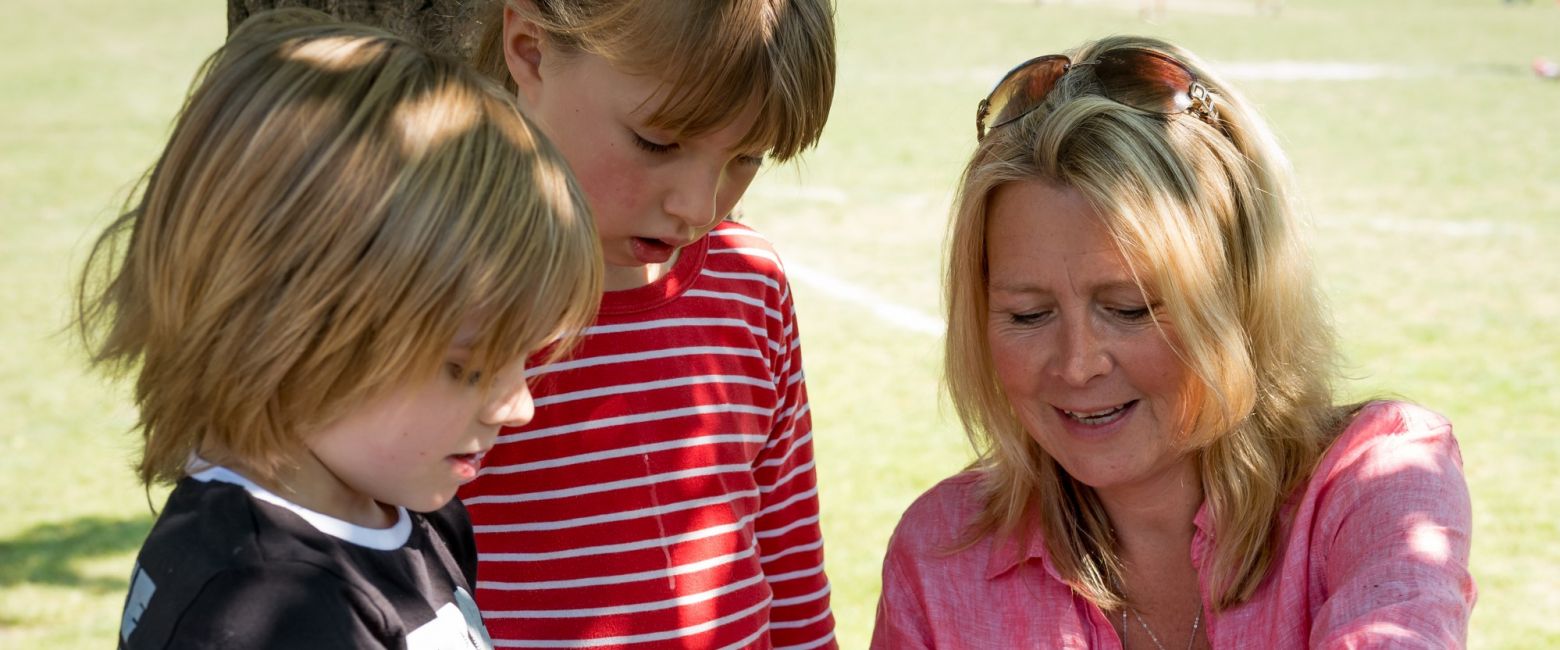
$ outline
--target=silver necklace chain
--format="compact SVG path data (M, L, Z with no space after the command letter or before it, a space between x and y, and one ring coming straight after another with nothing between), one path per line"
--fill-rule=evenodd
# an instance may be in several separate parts
M1158 650L1168 650L1144 619L1135 609L1124 606L1122 612L1122 621L1123 649L1125 645L1125 637L1128 624L1127 615L1129 611L1145 631ZM1202 607L1199 605L1197 615L1194 619L1191 636L1186 647L1190 650L1194 647L1202 615Z

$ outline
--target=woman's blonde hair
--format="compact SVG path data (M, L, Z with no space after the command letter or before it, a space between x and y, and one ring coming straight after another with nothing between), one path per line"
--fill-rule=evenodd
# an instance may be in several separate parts
M121 372L137 371L135 393L145 445L138 469L144 483L176 481L193 454L226 453L209 461L240 464L268 479L292 463L306 435L367 398L399 383L435 374L462 324L479 323L471 366L495 370L557 340L566 348L593 317L602 274L599 247L585 201L557 151L520 114L506 92L456 61L441 59L377 29L334 22L312 10L281 10L253 16L206 62L174 126L170 141L126 210L97 240L79 286L77 323L96 361Z
M1216 533L1210 568L1215 606L1223 609L1250 597L1274 561L1279 514L1287 495L1305 480L1351 409L1333 405L1331 383L1335 370L1334 334L1316 289L1290 197L1288 163L1253 107L1190 53L1156 39L1122 36L1083 45L1070 58L1086 63L1121 47L1158 51L1184 63L1214 94L1216 122L1188 113L1165 116L1134 109L1106 98L1090 66L1077 66L1063 77L1037 110L986 135L965 171L954 209L946 284L949 325L945 361L947 389L979 455L975 465L983 475L984 509L966 539L972 541L991 534L1021 538L1036 525L1060 574L1081 594L1108 611L1123 605L1122 568L1111 523L1094 491L1069 476L1019 422L993 371L988 340L986 229L989 198L1003 184L1037 180L1078 191L1097 210L1145 294L1156 297L1175 330L1175 348L1195 379L1183 401L1185 449L1195 454Z
M756 98L760 113L755 125L737 146L741 149L766 148L773 159L786 161L818 142L832 103L835 78L835 42L832 6L826 0L490 0L490 4L479 16L481 34L474 56L474 67L515 89L502 53L503 13L506 5L543 28L554 45L564 52L584 52L601 56L615 68L630 74L651 75L664 81L669 91L648 121L649 126L695 136L725 126Z

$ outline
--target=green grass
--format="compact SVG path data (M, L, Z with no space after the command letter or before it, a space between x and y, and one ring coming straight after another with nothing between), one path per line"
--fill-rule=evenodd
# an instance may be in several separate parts
M1456 423L1475 506L1473 570L1481 590L1469 642L1475 648L1560 647L1560 546L1560 446L1552 441L1560 426L1560 218L1560 83L1539 83L1525 68L1534 56L1560 57L1560 7L1546 2L1508 6L1494 0L1292 0L1278 19L1252 16L1247 1L1172 1L1170 15L1152 25L1139 21L1133 0L840 0L840 88L825 140L801 164L768 170L749 194L746 220L771 236L788 258L930 315L938 313L940 253L950 192L973 140L973 105L1003 71L1020 60L1109 33L1147 32L1183 43L1214 63L1339 62L1400 66L1413 73L1393 80L1237 81L1270 118L1293 159L1312 224L1313 249L1346 347L1349 395L1401 394L1445 413ZM0 206L0 406L0 489L8 515L0 523L0 648L87 648L112 644L134 551L150 525L149 497L131 478L132 421L123 386L86 372L80 348L65 334L72 277L86 247L157 152L192 74L225 30L221 3L166 0L103 4L76 0L21 0L0 27ZM917 494L968 461L967 445L938 392L939 339L898 328L809 284L796 286L814 411L829 566L843 647L862 648L870 633L882 549L899 513Z

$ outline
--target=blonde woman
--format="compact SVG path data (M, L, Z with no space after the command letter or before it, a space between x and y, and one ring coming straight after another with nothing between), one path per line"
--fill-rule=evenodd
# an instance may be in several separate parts
M1421 407L1393 400L1344 405L1333 402L1334 344L1289 201L1286 162L1253 108L1190 53L1158 40L1120 36L1026 62L1009 73L978 108L979 143L960 188L950 239L946 384L980 457L969 470L938 484L909 508L889 544L874 648L1114 648L1461 647L1476 590L1467 569L1472 516L1458 449L1447 420Z

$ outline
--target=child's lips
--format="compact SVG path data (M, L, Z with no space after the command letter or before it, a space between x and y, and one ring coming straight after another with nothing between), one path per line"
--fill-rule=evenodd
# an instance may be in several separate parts
M487 451L482 451L473 453L449 455L448 459L463 483L475 479L481 468L481 462Z
M636 260L642 264L660 264L667 263L676 250L687 243L679 240L669 240L641 237L632 237L631 242L632 252Z

